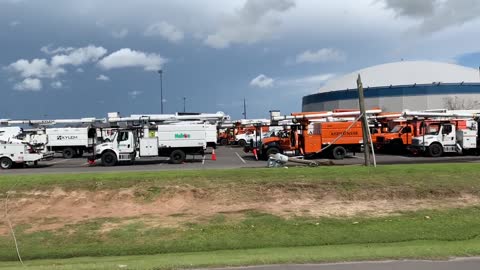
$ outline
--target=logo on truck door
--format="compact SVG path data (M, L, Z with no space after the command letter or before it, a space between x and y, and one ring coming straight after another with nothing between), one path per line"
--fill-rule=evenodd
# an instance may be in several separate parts
M191 137L191 135L190 134L182 133L179 133L175 134L175 139L186 139Z

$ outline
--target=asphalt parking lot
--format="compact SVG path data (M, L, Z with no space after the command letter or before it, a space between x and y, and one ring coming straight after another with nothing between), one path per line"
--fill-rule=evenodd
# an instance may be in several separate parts
M224 169L266 167L267 161L257 161L251 153L244 153L241 147L233 146L229 146L223 147L221 146L216 149L216 160L212 160L211 151L204 156L188 156L187 161L183 164L170 164L167 158L160 158L144 160L138 160L133 164L123 164L113 167L105 167L100 164L90 165L87 161L87 155L83 158L69 159L64 159L59 156L50 161L42 161L36 167L16 168L0 171L1 174L32 174L55 173L71 173L123 171L146 171L179 170ZM376 154L377 164L404 164L427 163L471 162L480 162L480 156L449 156L437 158L424 157L420 156L396 155ZM330 160L322 159L322 164L328 163L332 165L360 165L364 162L362 153L357 153L355 156L351 155L343 160ZM292 164L286 166L298 166L301 164Z

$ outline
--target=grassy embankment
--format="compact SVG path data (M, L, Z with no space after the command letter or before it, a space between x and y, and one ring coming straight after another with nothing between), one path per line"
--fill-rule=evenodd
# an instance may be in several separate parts
M51 269L51 264L57 264L59 269L109 269L124 265L138 269L267 263L331 261L393 258L443 258L449 256L480 255L480 208L475 206L461 209L424 210L379 217L360 216L348 217L316 217L309 214L307 208L304 216L294 215L287 218L257 211L253 209L241 213L241 218L219 213L205 220L197 220L170 227L152 227L138 219L100 218L67 225L59 229L35 231L27 224L17 224L16 231L23 257L28 260L38 259L27 263L40 269ZM480 196L480 184L477 164L443 164L439 165L395 166L383 166L376 169L357 167L341 167L278 169L254 169L143 173L120 173L65 175L0 176L0 188L1 198L5 198L5 192L13 186L16 193L12 195L12 200L18 199L23 192L33 190L50 190L55 187L67 190L86 190L94 192L134 187L139 201L150 202L175 190L172 186L187 186L195 189L237 192L242 196L256 196L273 188L313 190L323 195L331 193L344 200L393 199L431 199L454 198L463 194ZM10 235L0 236L0 260L7 261L15 260L15 253ZM106 232L101 229L107 223L121 224ZM15 262L1 262L0 267L15 267ZM98 256L94 259L73 257ZM160 254L148 256L130 256ZM61 260L50 259L73 258Z

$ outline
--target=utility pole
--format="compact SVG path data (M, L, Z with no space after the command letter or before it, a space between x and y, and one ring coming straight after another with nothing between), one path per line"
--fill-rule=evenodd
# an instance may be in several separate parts
M158 70L158 71L160 78L160 89L161 105L161 114L165 113L164 112L163 107L164 100L163 99L163 70Z
M183 111L185 114L186 110L186 97L183 97Z
M360 110L362 127L363 139L364 152L365 162L365 166L369 166L371 165L371 161L369 140L369 128L368 123L365 106L364 95L364 91L360 75L359 73L357 80L357 82L359 101L359 106Z
M247 119L246 104L246 99L244 98L243 102L243 106L244 112L243 113L244 119Z

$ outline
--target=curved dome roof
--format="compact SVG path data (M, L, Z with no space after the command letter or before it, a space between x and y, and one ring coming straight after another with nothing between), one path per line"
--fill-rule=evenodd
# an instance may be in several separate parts
M329 81L319 89L319 92L325 92L338 90L355 89L357 88L356 82L358 74L360 74L364 88L371 87L378 87L394 85L408 85L419 84L444 83L480 83L480 75L478 70L471 68L453 64L427 61L402 61L374 66L357 71Z

